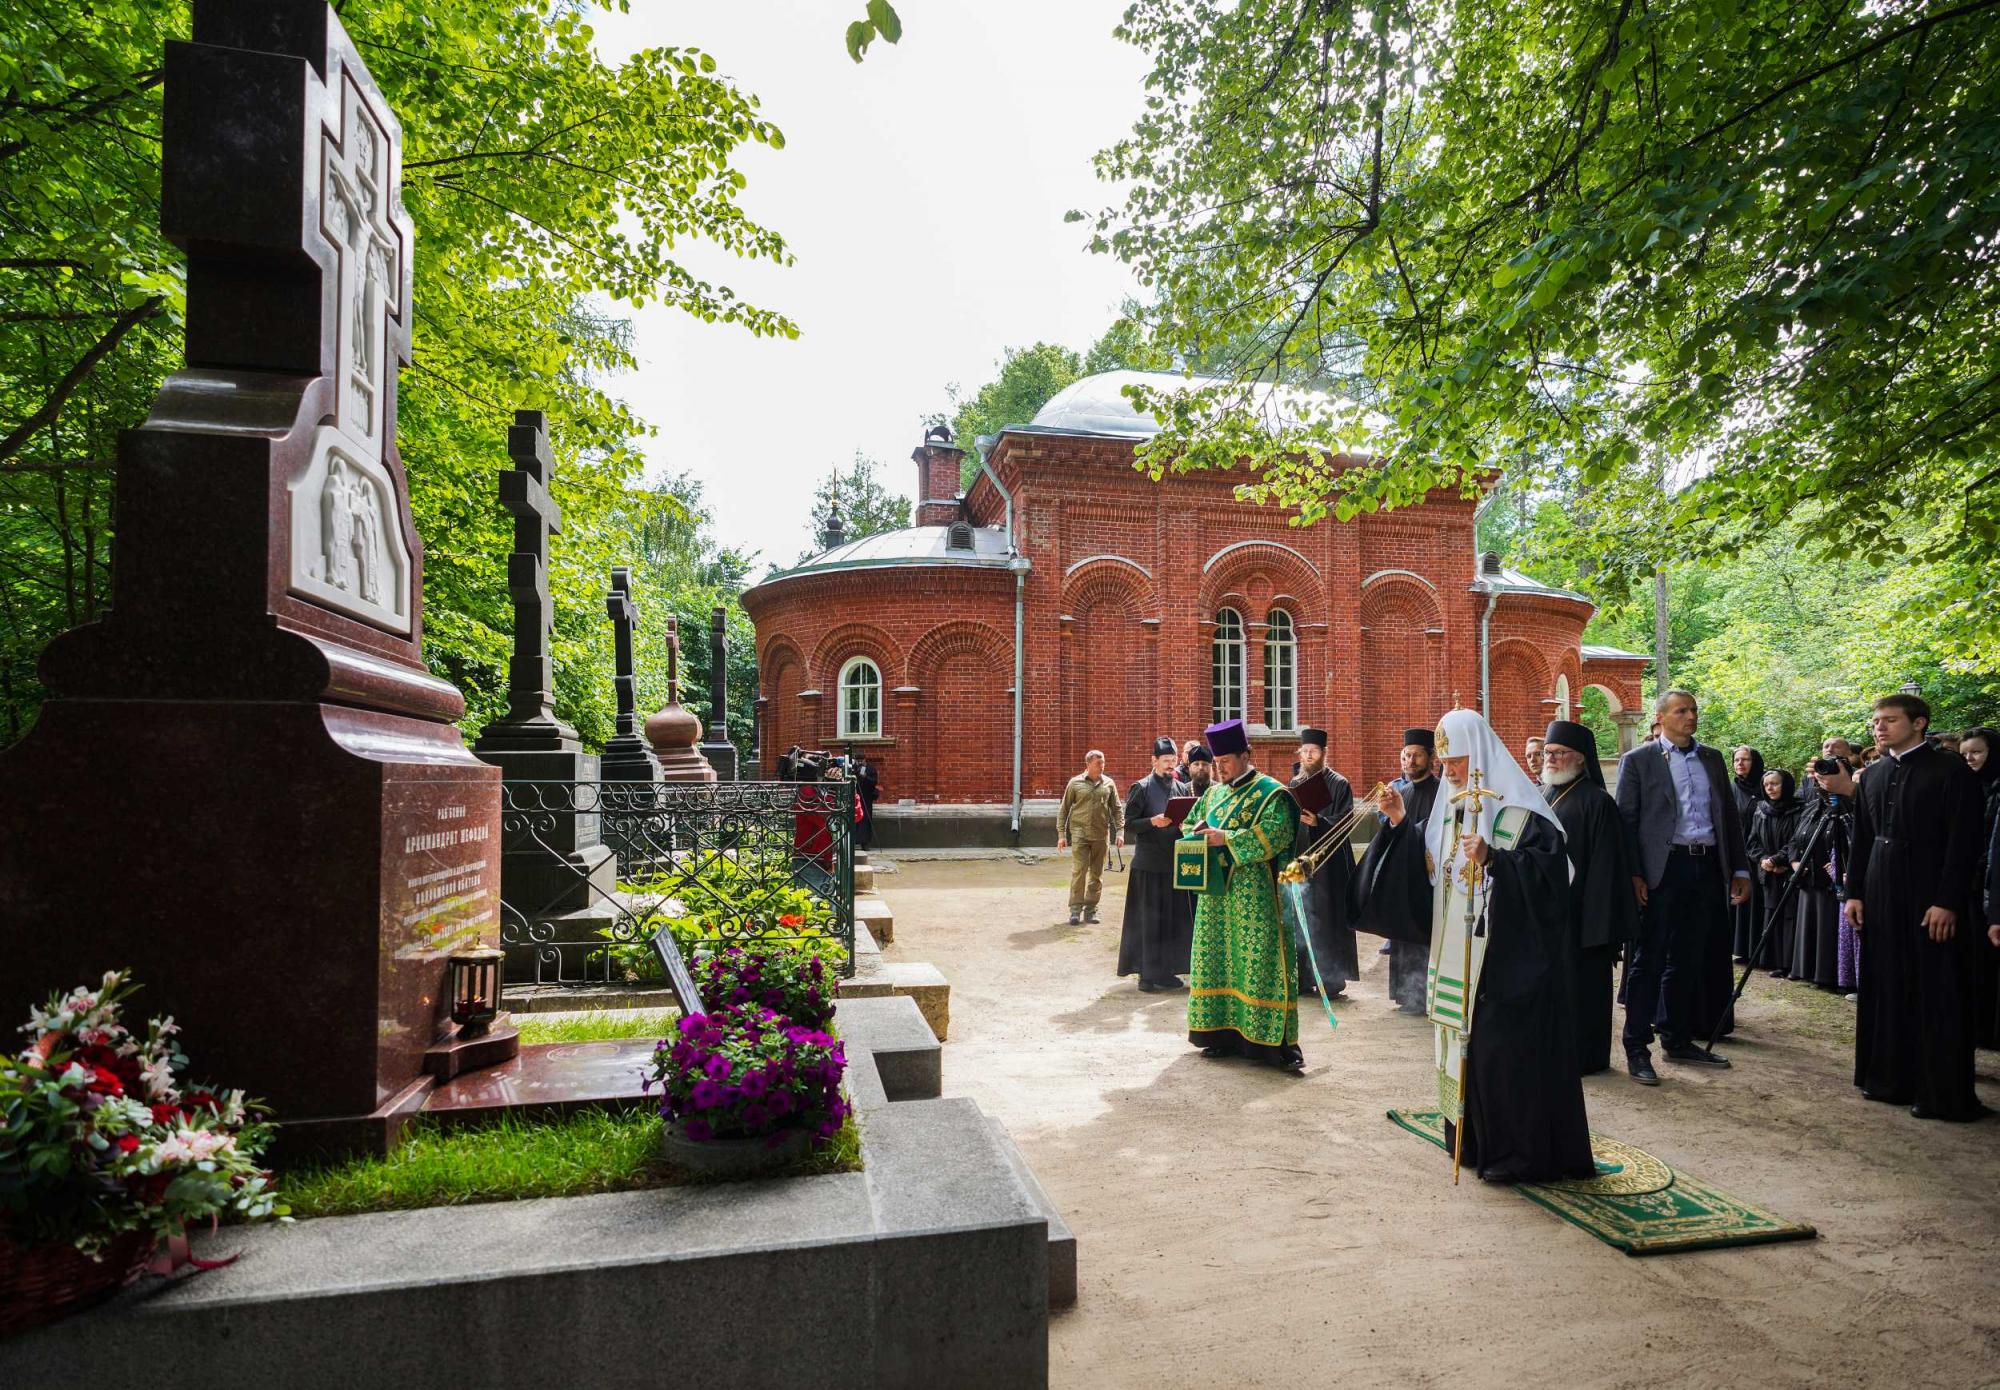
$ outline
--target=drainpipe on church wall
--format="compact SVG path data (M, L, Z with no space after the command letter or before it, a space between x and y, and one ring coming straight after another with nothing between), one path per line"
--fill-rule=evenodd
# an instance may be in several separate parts
M1488 507L1492 505L1498 495L1496 491L1487 493L1476 506L1474 512L1475 563L1477 570L1477 584L1487 592L1488 599L1480 620L1479 657L1480 675L1480 713L1491 724L1490 687L1490 626L1499 591L1498 585L1489 578L1489 558L1493 577L1498 578L1498 555L1480 551L1478 547L1478 525Z
M988 441L976 438L974 445L979 461L979 469L1001 495L1005 510L1004 522L1009 558L1008 567L1015 579L1013 656L1011 829L1018 842L1022 812L1022 725L1024 662L1024 579L1031 567L1027 558L1020 553L1015 541L1013 497L987 462Z

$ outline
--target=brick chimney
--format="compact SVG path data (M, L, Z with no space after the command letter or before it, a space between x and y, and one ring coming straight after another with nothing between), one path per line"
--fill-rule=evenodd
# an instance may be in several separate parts
M914 524L918 526L947 526L958 518L961 467L964 451L953 444L951 432L947 426L937 425L927 431L924 441L911 455L918 468L918 485Z

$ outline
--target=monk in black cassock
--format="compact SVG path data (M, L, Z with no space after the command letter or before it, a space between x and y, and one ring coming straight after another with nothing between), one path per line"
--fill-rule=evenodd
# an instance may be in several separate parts
M1294 925L1295 945L1298 949L1299 993L1314 991L1313 962L1316 958L1322 975L1318 982L1328 999L1340 997L1347 983L1359 976L1357 946L1349 910L1350 884L1355 872L1352 851L1340 850L1331 853L1321 868L1306 883L1307 918L1313 933L1309 951ZM1292 854L1303 855L1334 827L1344 824L1352 813L1353 791L1347 780L1324 763L1328 736L1322 729L1302 729L1298 773L1289 785L1297 800L1310 782L1319 781L1327 803L1314 813L1302 809L1317 796L1304 799Z
M1605 784L1594 735L1586 725L1560 720L1550 723L1545 736L1541 781L1545 797L1563 827L1566 853L1572 867L1567 964L1580 1075L1594 1074L1610 1067L1614 987L1612 970L1624 947L1638 936L1638 904L1632 888L1638 858L1628 828Z
M1164 736L1155 741L1151 775L1134 782L1128 792L1124 812L1125 837L1132 846L1117 968L1119 977L1137 973L1139 991L1152 993L1184 987L1179 975L1189 970L1195 895L1173 889L1173 847L1181 828L1166 815L1169 798L1192 794L1187 784L1175 779L1176 749L1172 739Z
M1350 895L1350 918L1360 929L1387 938L1390 944L1389 995L1404 1013L1422 1017L1426 1012L1426 980L1432 916L1432 886L1425 858L1424 838L1439 786L1435 775L1433 730L1425 728L1405 729L1400 760L1403 775L1391 783L1407 811L1404 820L1394 825L1378 810L1376 831L1354 875Z
M1930 708L1919 696L1898 693L1876 701L1872 723L1875 742L1886 754L1860 778L1846 881L1848 921L1862 933L1865 954L1857 1018L1855 1083L1868 1098L1910 1107L1915 1117L1963 1122L1987 1114L1974 1086L1977 954L1982 938L1976 879L1984 820L1980 782L1961 759L1926 742Z

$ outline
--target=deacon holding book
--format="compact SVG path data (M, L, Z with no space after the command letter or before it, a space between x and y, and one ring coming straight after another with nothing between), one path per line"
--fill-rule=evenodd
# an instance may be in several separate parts
M1304 1069L1299 1040L1294 947L1277 895L1276 873L1290 856L1297 824L1295 805L1283 784L1252 766L1244 721L1233 719L1208 727L1205 740L1215 759L1217 777L1188 813L1187 828L1175 850L1175 884L1198 895L1189 978L1189 1040L1208 1057L1243 1056L1295 1072Z
M1151 775L1133 782L1124 806L1124 831L1132 847L1117 968L1118 976L1138 975L1138 990L1149 993L1182 988L1179 975L1189 970L1193 917L1192 895L1173 890L1173 856L1182 818L1194 802L1186 783L1174 779L1177 757L1173 738L1163 736L1154 743Z
M1347 983L1359 976L1356 938L1349 917L1349 897L1355 862L1351 853L1333 853L1305 885L1306 923L1312 934L1310 950L1294 922L1300 995L1320 988L1328 1000L1341 997ZM1300 771L1288 787L1299 809L1299 826L1292 855L1303 856L1331 829L1345 826L1353 810L1353 789L1343 776L1326 765L1327 732L1308 727L1302 731L1298 755ZM1315 960L1321 973L1316 981L1312 970Z
M1378 809L1376 831L1356 871L1351 894L1352 919L1363 930L1383 936L1390 943L1389 994L1404 1013L1423 1017L1426 1007L1426 981L1432 921L1432 881L1424 855L1424 841L1438 791L1434 768L1434 735L1429 727L1406 729L1399 760L1403 775L1390 784L1403 810L1394 820Z
M1479 712L1454 708L1442 718L1435 736L1443 779L1424 843L1434 885L1429 981L1439 1099L1455 1170L1462 1161L1490 1182L1539 1182L1592 1177L1594 1170L1571 1015L1566 954L1569 926L1568 868L1560 822ZM1408 811L1395 789L1385 789L1380 804L1391 821L1402 822Z
M1622 949L1638 935L1639 917L1632 879L1636 874L1637 853L1615 800L1606 789L1593 732L1582 724L1559 719L1548 726L1542 757L1541 788L1563 830L1572 873L1568 891L1570 913L1565 955L1578 1049L1578 1071L1586 1076L1610 1067L1613 1009L1613 967Z

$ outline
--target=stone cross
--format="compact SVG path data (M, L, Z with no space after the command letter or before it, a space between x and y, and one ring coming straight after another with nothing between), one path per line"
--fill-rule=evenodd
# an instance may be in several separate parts
M629 567L613 567L610 587L606 595L606 609L614 628L615 659L616 721L614 737L607 742L600 759L603 799L608 813L620 809L643 812L650 809L649 792L635 795L625 788L614 790L612 784L655 783L660 779L660 764L637 729L633 641L638 610L632 599ZM619 854L621 874L641 871L654 849L642 833L624 833L615 814L605 833Z
M711 610L710 627L711 692L709 727L701 751L722 781L735 781L737 776L736 754L727 734L727 674L726 608L718 605Z
M606 609L614 627L616 718L615 733L621 737L636 734L636 683L633 653L633 634L638 612L631 596L629 567L613 567L611 584L606 596Z
M188 41L168 41L162 61L160 230L185 253L184 364L167 376L143 421L119 436L111 609L50 643L40 666L49 695L31 732L0 764L0 1018L116 964L133 969L155 1011L172 1013L202 1065L268 1102L280 1124L280 1152L385 1150L432 1087L426 1057L441 1034L448 956L498 937L501 773L468 753L457 728L465 702L423 659L422 557L396 437L398 371L409 359L414 231L399 194L402 157L399 122L334 10L321 0L192 0ZM271 904L310 947L313 980L307 1007L295 990L242 988L271 972ZM103 869L104 787L118 787L126 817L115 873ZM132 758L132 729L144 730L145 756ZM198 809L229 808L226 829Z
M548 579L549 540L561 530L560 510L548 491L553 465L544 413L521 409L508 433L508 451L514 466L499 476L499 500L514 517L514 547L508 558L508 584L514 610L514 647L509 669L509 723L560 724L553 710L553 681L550 649L553 611Z
M678 620L676 615L669 615L666 619L666 633L665 640L668 662L668 686L667 705L677 705L680 701L680 647L678 635Z

